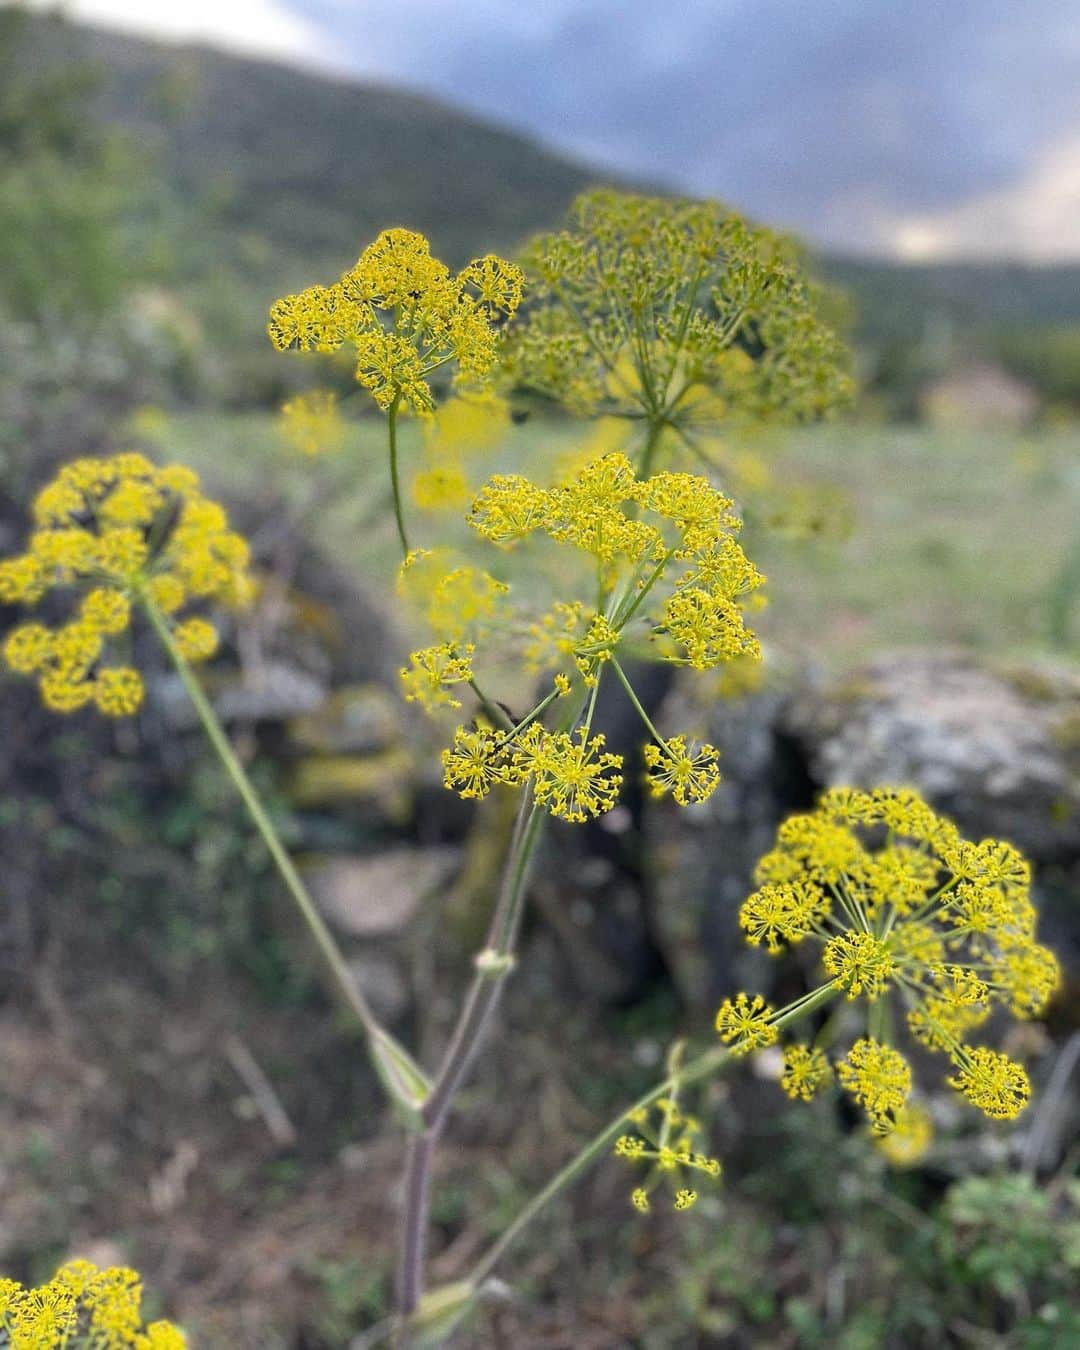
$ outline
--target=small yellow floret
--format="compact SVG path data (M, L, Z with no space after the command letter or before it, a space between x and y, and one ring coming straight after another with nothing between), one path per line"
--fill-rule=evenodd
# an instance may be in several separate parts
M747 899L740 908L739 921L750 945L759 945L763 940L769 952L775 955L781 951L783 942L794 944L804 939L829 912L829 903L824 891L812 881L793 880L764 885Z
M182 607L187 599L187 592L182 582L169 572L152 577L146 584L146 595L164 614L172 614Z
M41 624L32 623L22 625L12 630L5 640L3 651L4 659L9 668L20 674L32 674L43 666L51 655L52 636L49 630Z
M892 1167L906 1168L915 1166L925 1157L932 1143L934 1134L932 1118L925 1107L909 1101L896 1115L894 1127L889 1134L875 1136L875 1145Z
M443 750L441 756L444 773L444 786L465 799L480 799L486 796L494 784L515 782L517 777L506 755L504 738L484 729L472 729L461 727L455 732L452 746Z
M475 647L470 643L459 649L451 644L440 644L413 652L410 656L410 667L400 669L399 675L403 686L404 699L408 702L419 702L424 709L430 712L442 707L461 708L461 701L450 692L454 686L468 683L474 678L470 661Z
M854 1044L845 1059L838 1062L837 1073L841 1085L865 1110L875 1133L885 1134L895 1127L897 1114L904 1106L911 1089L911 1069L899 1051L870 1038L862 1038Z
M722 1041L730 1045L732 1053L741 1056L755 1049L774 1044L778 1035L776 1027L770 1021L773 1011L758 994L751 1000L745 992L740 992L734 1001L726 999L716 1014L715 1025Z
M73 712L85 706L94 698L95 685L81 677L74 677L61 670L49 670L42 678L39 686L43 704L52 711L63 713Z
M195 663L210 659L218 649L219 635L213 624L201 618L192 618L184 621L176 627L173 636L180 653L187 661Z
M828 941L821 960L827 972L833 976L836 984L846 991L850 1000L861 994L872 1000L880 996L888 986L894 970L893 958L887 944L869 932L846 932Z
M810 1102L821 1086L831 1078L831 1069L823 1050L797 1044L785 1046L783 1071L780 1081L781 1088L791 1098Z
M83 620L102 634L117 635L125 631L130 621L131 607L130 601L124 593L113 588L99 587L90 591L83 599L80 612Z
M955 1077L949 1079L950 1085L956 1088L977 1108L993 1119L1006 1120L1016 1117L1027 1103L1030 1096L1030 1082L1024 1069L1005 1055L985 1047L961 1046L954 1059L957 1069Z
M758 639L745 625L741 610L733 601L696 587L679 588L669 599L665 607L661 631L684 649L684 655L672 658L678 664L687 664L699 670L710 669L726 661L745 656L760 658L761 651Z
M722 780L718 766L719 752L711 745L692 742L688 748L685 736L669 737L662 745L653 743L645 746L643 753L648 770L647 778L651 796L660 797L670 791L675 801L682 806L701 803L708 799Z
M94 699L99 710L107 716L120 717L134 714L142 703L144 692L142 677L137 670L127 667L111 667L100 670L94 685Z
M604 738L601 734L589 738L585 727L573 735L561 732L545 733L537 742L523 741L523 748L514 756L522 772L533 774L535 798L538 804L545 805L552 815L572 823L581 823L590 818L602 815L614 806L622 781L620 756L603 751Z

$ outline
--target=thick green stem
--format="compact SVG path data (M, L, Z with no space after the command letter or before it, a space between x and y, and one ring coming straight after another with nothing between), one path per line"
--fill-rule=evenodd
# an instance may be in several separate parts
M436 1149L455 1095L476 1054L499 999L503 983L513 968L514 952L525 903L530 872L542 836L547 813L536 801L530 784L525 791L511 841L499 894L490 922L485 945L475 958L475 974L436 1076L419 1113L424 1130L411 1148L406 1163L404 1227L398 1281L401 1344L408 1344L410 1323L424 1295L425 1251L431 1176ZM582 703L574 701L564 714L564 728L575 723L582 714ZM599 686L593 686L592 706Z
M397 419L401 398L400 392L392 402L387 412L389 447L389 461L395 518L403 555L407 556L410 550L410 546L404 521L403 506L399 478L397 428Z
M637 475L640 479L645 480L651 476L653 463L665 422L664 417L649 417L647 435L638 466Z
M516 824L499 897L491 920L485 946L476 959L476 971L449 1043L421 1113L424 1131L413 1143L406 1163L404 1224L399 1275L399 1300L402 1317L407 1320L415 1313L424 1291L424 1274L431 1174L437 1144L445 1125L454 1096L477 1051L484 1032L495 1009L504 980L513 967L513 951L522 914L529 873L542 832L545 814L527 789Z
M164 615L152 601L144 597L143 606L154 629L177 671L211 745L216 752L262 838L295 905L310 933L340 994L365 1031L373 1054L378 1062L377 1047L396 1045L374 1014L357 984L342 954L284 846L254 787L231 745L199 681L178 646Z
M663 574L668 564L677 550L673 549L667 552L654 568L647 581L639 588L628 606L624 609L625 601L618 606L612 621L620 631L628 624L642 605L653 587Z

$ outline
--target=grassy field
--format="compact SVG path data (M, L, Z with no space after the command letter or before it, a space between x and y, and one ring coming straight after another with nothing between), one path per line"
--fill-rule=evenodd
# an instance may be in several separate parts
M991 434L855 424L786 432L759 452L771 469L772 487L749 500L745 546L769 577L769 607L756 624L778 659L788 665L811 660L842 667L886 648L945 644L1009 655L1061 646L1052 631L1055 596L1060 603L1063 573L1080 531L1080 425L1023 433ZM385 455L381 425L367 418L356 425L357 451L322 460L303 459L280 442L271 417L192 415L171 419L159 435L161 453L192 464L233 498L261 500L281 495L340 564L374 578L386 577L396 561L396 539L385 495ZM531 464L537 473L574 448L577 432L568 425L532 423L513 429L506 445L473 466L477 481L503 467ZM808 496L826 503L823 529L771 528L768 519L804 515ZM468 533L455 523L414 514L416 537L420 543ZM417 431L406 427L403 463L417 462ZM1066 645L1080 645L1080 615L1072 614Z

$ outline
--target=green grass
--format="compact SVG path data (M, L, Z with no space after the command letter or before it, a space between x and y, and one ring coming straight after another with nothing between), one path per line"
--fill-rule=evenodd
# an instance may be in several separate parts
M992 434L856 425L819 427L776 435L766 451L781 498L793 487L835 490L851 528L799 539L768 529L751 517L743 542L769 578L769 607L756 624L776 658L797 665L809 658L836 667L897 647L950 645L1008 655L1048 648L1052 590L1080 530L1080 424L1040 432ZM387 498L383 428L368 416L357 422L356 450L328 460L302 459L279 443L271 417L260 414L226 417L200 414L174 418L160 438L162 453L193 464L229 496L279 494L307 520L334 559L380 585L396 564L396 541ZM475 465L477 476L513 467L538 472L576 444L580 427L534 421L512 431L504 447ZM467 541L463 525L411 511L413 542ZM416 463L418 440L415 427L405 427L403 464ZM497 555L484 563L514 579L515 562ZM1080 615L1073 614L1072 644L1080 644ZM529 562L528 585L544 578Z
M808 541L796 547L770 537L747 541L771 579L772 613L763 628L789 648L837 662L895 646L947 644L1007 654L1048 645L1049 594L1080 528L1080 426L1036 435L997 435L851 426L819 429L790 436L779 451L779 467L815 483L834 482L848 494L853 515L851 534L844 541Z

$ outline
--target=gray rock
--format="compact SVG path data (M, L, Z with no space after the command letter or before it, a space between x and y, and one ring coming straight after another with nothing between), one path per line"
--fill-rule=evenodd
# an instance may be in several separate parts
M232 671L225 677L214 671L205 681L217 715L224 723L279 721L310 713L322 706L327 696L324 683L297 666L282 661L266 660L250 672ZM179 676L170 672L156 677L151 683L152 700L168 726L178 730L186 730L198 725L197 716Z
M327 919L343 937L361 939L390 937L404 932L424 897L446 883L460 862L460 850L448 847L396 848L375 855L359 857L349 856L310 860L303 865L302 871L314 898Z
M403 737L403 704L393 691L375 683L348 686L335 690L321 706L294 719L288 727L291 738L304 750L322 755L369 755L385 750L398 743Z
M803 751L811 778L819 785L913 785L975 837L1005 837L1038 861L1068 860L1080 851L1080 671L1066 666L1030 666L996 671L966 655L944 652L884 656L851 677L805 691L793 699L782 716L782 726Z
M781 977L782 971L740 941L737 907L752 888L754 863L771 845L777 824L790 813L808 808L820 790L831 785L913 785L973 838L993 836L1011 840L1042 869L1045 932L1068 966L1073 960L1057 891L1067 894L1080 865L1080 670L1066 665L1029 665L997 670L969 656L946 653L910 653L877 659L865 669L842 678L806 677L795 693L769 693L695 707L693 681L679 682L658 714L662 730L691 730L720 749L723 782L707 803L683 810L667 800L648 804L643 820L651 886L652 925L680 991L691 1005L736 988Z
M401 959L389 953L373 949L350 957L348 964L356 982L378 1018L385 1023L395 1023L408 1011L411 1003L411 995Z

